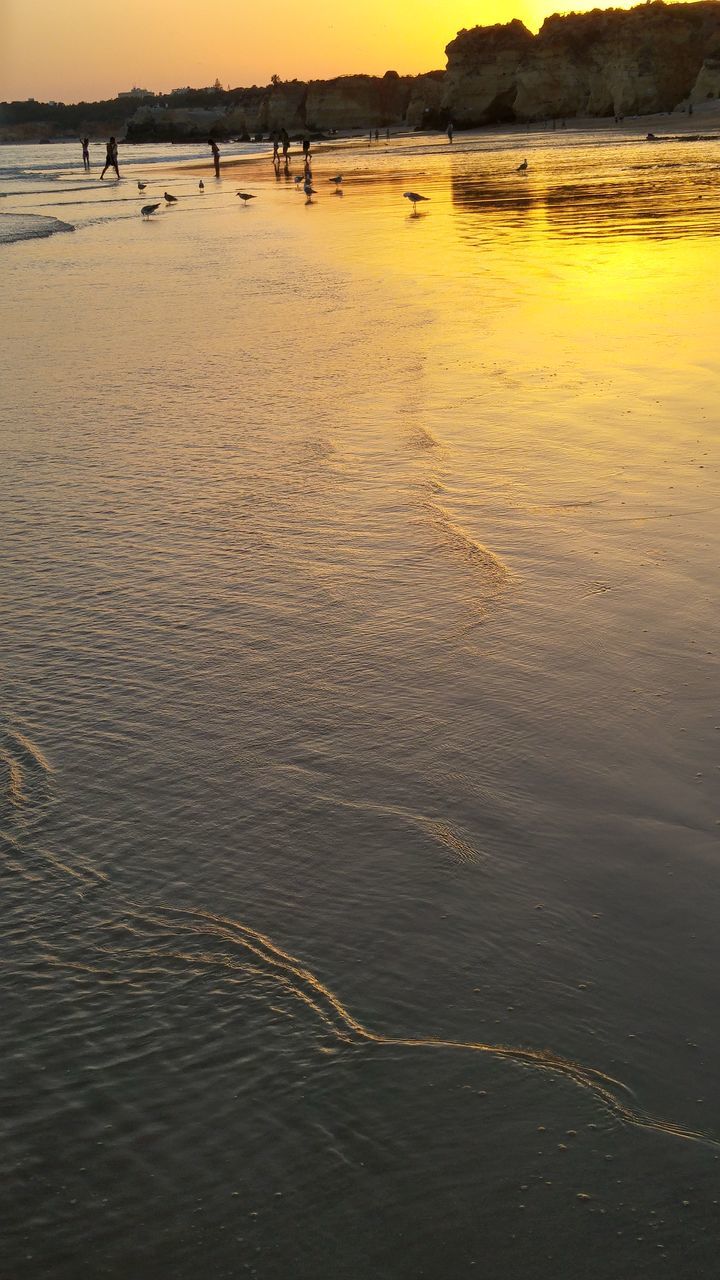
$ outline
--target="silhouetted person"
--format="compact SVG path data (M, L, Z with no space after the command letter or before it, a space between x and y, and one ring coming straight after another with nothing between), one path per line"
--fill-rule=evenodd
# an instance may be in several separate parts
M208 139L208 144L211 149L216 179L220 177L220 155L218 145L214 139Z
M273 164L277 161L279 162L279 149L280 139L277 131L273 131L272 135L273 153Z
M289 136L285 128L283 128L280 135L281 137L283 158L287 167L288 164L288 156L290 141Z
M106 162L101 175L101 179L103 179L108 168L112 167L115 171L117 178L120 179L118 164L118 155L116 139L112 136L106 145Z
M379 135L379 130L377 127L375 130L375 141L378 142L380 134Z
M83 167L85 171L90 171L89 142L89 137L85 137L81 140L82 148Z
M306 133L303 137L302 146L303 155L307 161L310 149L310 138Z
M454 127L452 121L449 121L447 128L447 135L449 143L451 144L453 143Z

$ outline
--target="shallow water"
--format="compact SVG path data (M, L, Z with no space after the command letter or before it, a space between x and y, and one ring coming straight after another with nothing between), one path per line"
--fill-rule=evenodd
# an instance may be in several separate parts
M74 175L7 186L2 215L57 218L77 233L3 246L4 296L11 322L3 356L1 506L6 554L0 625L4 664L0 772L7 1057L4 1072L7 1259L12 1277L378 1276L631 1277L715 1275L720 1127L715 973L720 959L717 756L718 361L715 338L720 206L717 141L655 144L598 134L462 137L453 148L415 139L316 155L314 204L256 160L198 191L195 169L131 167L120 185ZM153 202L167 188L180 200L143 223L134 181L142 174ZM415 218L401 194L410 188L431 198ZM233 194L239 185L259 198L245 210ZM326 181L341 165L344 196Z

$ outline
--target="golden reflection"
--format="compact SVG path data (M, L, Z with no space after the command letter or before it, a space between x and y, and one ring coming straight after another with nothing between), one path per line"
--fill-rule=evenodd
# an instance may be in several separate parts
M489 429L467 406L480 395L497 440L497 423L508 423L504 444L517 439L532 420L543 434L561 406L572 418L566 447L577 452L578 476L587 463L586 447L599 454L597 414L602 414L602 431L625 441L636 428L637 394L649 395L642 371L652 379L653 404L667 394L684 396L697 385L698 333L712 331L716 304L713 280L714 246L720 233L720 198L713 148L704 141L654 147L640 139L619 139L607 132L564 137L476 138L463 149L413 143L347 168L343 208L327 200L300 226L302 251L329 256L364 280L373 276L395 290L398 308L418 307L412 342L423 357L422 383L418 383L416 413L430 453L439 417L429 411L434 396L447 404L450 385L457 412L442 415L443 461L449 466L458 445L464 449L463 466L473 465L467 452L477 431ZM671 426L636 438L647 458L673 447ZM401 193L412 187L431 197L420 218L406 212ZM682 294L694 322L677 325L677 300ZM612 383L618 400L611 415L605 411L604 390ZM528 174L517 174L517 155L529 156ZM398 361L408 332L398 328ZM383 340L387 349L395 340L389 326ZM658 369L657 349L665 352Z
M452 198L455 209L507 226L534 218L541 230L560 236L599 239L606 237L672 238L680 236L716 235L720 230L720 196L709 172L678 165L675 169L659 174L655 165L636 166L632 173L620 175L619 179L582 177L575 181L554 181L544 172L529 180L523 176L509 181L506 177L490 176L475 181L464 175L451 175Z

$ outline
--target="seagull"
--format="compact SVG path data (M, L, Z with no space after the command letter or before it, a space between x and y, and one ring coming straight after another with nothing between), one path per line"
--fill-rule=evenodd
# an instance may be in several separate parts
M204 190L204 183L201 178L199 182L199 189L202 193Z
M257 197L253 194L242 192L236 192L237 196L242 200L245 207L247 207L247 202Z
M402 194L406 198L412 203L414 215L417 215L417 203L429 200L429 197L424 196L415 192L409 191Z
M297 190L299 190L300 186L304 181L304 177L298 174L294 176L294 182Z
M137 184L138 190L141 192L145 190L147 183L138 181Z
M338 192L343 182L343 176L339 174L335 176L328 179L331 183L335 184L336 189Z
M526 172L528 169L528 163L527 159L523 159L523 161L517 167L517 172Z
M304 183L303 189L306 196L307 197L306 202L308 204L312 203L312 195L317 194L310 180L306 180Z
M142 217L148 217L155 211L159 208L161 202L156 202L158 203L149 204L142 207L141 212Z
M169 204L177 202L177 197L174 196L164 191L164 197L165 201Z

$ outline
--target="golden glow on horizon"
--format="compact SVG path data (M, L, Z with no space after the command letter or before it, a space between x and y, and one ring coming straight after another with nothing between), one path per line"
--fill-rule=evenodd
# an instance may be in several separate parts
M382 74L390 68L408 74L445 67L445 47L460 29L519 18L535 31L547 15L564 8L547 0L460 0L442 7L433 0L404 0L388 5L382 0L343 6L332 0L268 0L263 6L241 6L234 0L126 0L118 7L92 0L4 0L0 20L0 98L7 100L35 97L69 102L109 98L136 85L163 93L182 85L204 86L219 78L226 87L267 83L273 73L284 79L322 78L358 72ZM599 7L632 7L632 0L617 0L615 5L580 0L566 8L578 11Z

